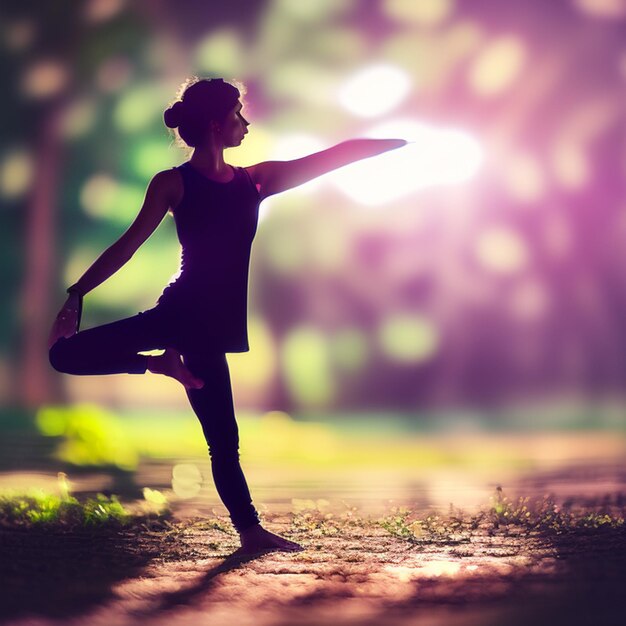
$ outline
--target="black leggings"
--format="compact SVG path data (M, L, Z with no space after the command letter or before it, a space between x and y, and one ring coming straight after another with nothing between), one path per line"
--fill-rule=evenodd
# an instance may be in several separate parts
M215 486L230 515L233 524L239 532L260 522L252 502L248 487L239 462L239 444L238 429L235 417L228 364L224 353L212 351L192 341L182 341L172 317L165 314L158 306L131 317L82 331L68 338L61 338L50 348L49 357L52 367L60 372L77 375L96 375L120 373L143 374L146 370L148 356L137 352L175 347L182 353L185 364L192 373L204 381L203 388L186 390L190 403L200 422L208 445Z

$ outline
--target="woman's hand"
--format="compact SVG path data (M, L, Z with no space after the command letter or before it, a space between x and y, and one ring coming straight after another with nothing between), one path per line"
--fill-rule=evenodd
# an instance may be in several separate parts
M78 329L78 321L80 305L80 295L74 292L70 294L60 312L59 312L50 332L48 344L49 349L54 345L59 338L64 337L69 337L77 333Z

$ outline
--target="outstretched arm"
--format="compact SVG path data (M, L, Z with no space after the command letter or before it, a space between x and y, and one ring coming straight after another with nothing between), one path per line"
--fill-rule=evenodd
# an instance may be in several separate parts
M353 139L341 143L325 150L292 161L266 161L247 168L254 182L260 186L260 193L263 198L293 188L350 163L401 147L409 143L403 139Z

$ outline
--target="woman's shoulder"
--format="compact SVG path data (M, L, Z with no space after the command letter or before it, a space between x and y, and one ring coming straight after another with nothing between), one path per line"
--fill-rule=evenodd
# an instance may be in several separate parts
M159 194L161 194L168 199L170 206L176 206L182 197L184 188L182 177L179 166L157 172L153 177L151 183L157 189Z
M260 197L261 196L262 180L261 176L261 172L259 172L259 167L259 164L238 168L245 173L252 183L256 190Z
M182 186L182 174L180 170L180 166L179 166L157 172L153 177L152 182L159 187L165 190L172 189L176 189Z
M153 175L153 180L158 180L159 182L166 183L170 181L180 180L181 176L180 171L185 164L185 162L181 165L162 170Z
M251 179L254 183L256 183L258 174L257 169L257 165L249 165L251 166L240 167L239 169L243 170Z

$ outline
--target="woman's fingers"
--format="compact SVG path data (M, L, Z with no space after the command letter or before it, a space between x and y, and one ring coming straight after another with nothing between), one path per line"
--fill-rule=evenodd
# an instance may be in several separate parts
M61 324L60 327L64 337L69 337L76 333L77 318L77 314L73 312L69 313L65 312L65 319L61 320Z
M49 339L49 349L62 337L66 337L65 330L61 327L60 322L56 321L51 331Z
M58 321L55 321L52 327L49 335L48 344L49 350L53 346L60 337L59 330L59 325Z
M62 337L68 338L76 333L77 317L77 313L73 312L69 312L66 310L62 310L58 315L53 325L49 336L48 347L50 349L56 341Z

